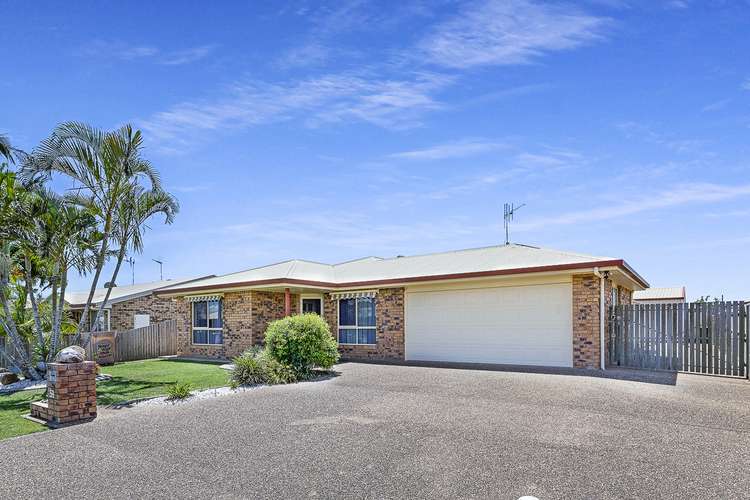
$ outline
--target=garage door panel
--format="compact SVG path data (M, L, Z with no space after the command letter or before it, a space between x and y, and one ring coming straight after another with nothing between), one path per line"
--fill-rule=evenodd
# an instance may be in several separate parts
M570 284L556 284L467 290L408 293L407 301L406 359L423 360L565 366L572 366L572 292Z

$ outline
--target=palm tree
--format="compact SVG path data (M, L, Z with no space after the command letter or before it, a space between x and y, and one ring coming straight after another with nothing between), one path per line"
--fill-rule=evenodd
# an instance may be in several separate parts
M0 134L0 157L5 157L8 161L13 162L13 150L10 144L10 141L6 135Z
M24 164L22 170L25 176L33 177L41 173L48 178L52 173L58 173L66 176L74 181L73 193L82 195L90 201L101 228L101 242L95 253L96 263L88 297L78 327L75 342L79 342L82 329L86 324L92 300L108 253L118 207L128 192L132 184L137 184L143 179L147 180L155 191L160 189L160 178L155 169L141 155L143 144L141 132L126 125L114 131L105 132L79 122L67 122L58 126L49 138L44 140Z
M12 299L14 291L11 285L17 281L18 277L24 275L22 262L24 262L26 253L22 242L32 233L35 221L30 219L26 210L34 195L18 182L14 173L4 170L0 170L0 304L2 311L0 318L0 325L10 340L14 348L15 355L7 356L15 367L34 380L41 378L32 363L30 355L26 351L22 337L13 314Z
M143 247L143 235L149 219L161 213L165 218L165 224L172 224L180 206L177 201L171 194L159 189L146 190L142 186L132 183L129 187L129 194L124 197L118 208L113 231L113 235L119 245L116 265L110 283L115 283L122 263L129 247L134 253L142 253ZM100 317L108 302L112 288L110 285L91 328L93 332L98 330Z
M47 274L51 289L50 301L51 309L51 324L48 357L48 362L56 355L65 318L65 294L68 282L68 271L75 268L81 276L91 271L95 265L94 255L99 243L96 219L93 213L63 199L57 199L43 220L44 239L41 252L48 264Z

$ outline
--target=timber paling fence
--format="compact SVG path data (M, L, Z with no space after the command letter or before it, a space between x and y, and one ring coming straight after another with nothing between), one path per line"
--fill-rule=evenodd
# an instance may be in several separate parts
M608 349L609 365L636 368L657 369L748 378L748 359L750 355L748 339L750 328L750 303L735 301L674 304L645 304L619 305L611 308Z
M177 333L176 320L167 320L144 327L123 331L116 331L115 336L115 350L114 354L115 362L131 361L155 358L160 356L175 355L177 351ZM83 346L86 352L87 359L94 360L95 356L95 347L94 337L90 334L83 334L87 344Z
M154 358L161 356L173 355L177 354L177 331L176 320L167 320L145 327L124 331L115 332L115 362L139 360ZM0 365L0 367L11 367L10 363L3 353L6 348L15 350L11 343L4 336L0 336ZM83 346L86 352L87 359L94 360L95 348L91 334L84 333L83 338L88 340ZM66 346L71 345L74 336L62 336L61 345ZM28 343L25 347L29 353L32 348Z

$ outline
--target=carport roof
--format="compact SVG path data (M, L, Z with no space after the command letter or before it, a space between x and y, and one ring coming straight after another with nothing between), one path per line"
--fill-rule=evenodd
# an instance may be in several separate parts
M624 260L535 247L517 244L511 244L404 257L400 256L391 258L370 257L334 264L328 264L296 259L229 274L163 288L159 290L159 294L174 294L278 284L314 286L328 288L339 288L382 285L409 282L472 278L477 277L571 270L598 267L612 267L620 269L637 284L643 287L649 286Z
M112 288L108 302L109 305L149 295L157 290L167 287L178 286L187 286L188 283L197 282L205 278L215 277L213 275L195 277L180 279L172 279L122 286L116 286ZM73 308L84 308L90 291L85 291L66 291L65 296L65 300L68 305ZM108 288L100 288L95 290L92 300L92 306L98 306L103 301L107 292Z
M656 300L679 299L685 299L686 295L685 286L681 287L654 287L634 292L633 296L633 300Z

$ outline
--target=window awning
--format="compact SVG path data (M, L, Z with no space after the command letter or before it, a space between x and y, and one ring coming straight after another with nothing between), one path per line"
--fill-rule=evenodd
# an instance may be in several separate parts
M215 294L211 295L189 296L185 297L188 302L214 301L218 300L222 298L222 294Z
M359 297L373 298L377 295L378 291L376 290L365 290L359 291L338 292L330 294L331 298L336 299L361 298Z

